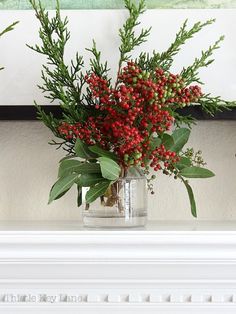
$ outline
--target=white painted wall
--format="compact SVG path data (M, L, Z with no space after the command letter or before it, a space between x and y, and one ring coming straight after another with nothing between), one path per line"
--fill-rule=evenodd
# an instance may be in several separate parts
M63 156L63 152L55 152L53 147L46 145L51 137L50 132L39 122L0 122L0 145L1 149L0 160L0 219L79 219L80 213L75 204L75 191L71 191L67 196L47 207L48 190L56 178L58 160ZM182 21L188 17L190 24L196 21L216 17L217 21L215 25L209 27L189 43L184 50L176 59L175 69L179 70L182 65L188 65L205 48L222 34L227 35L222 47L215 55L217 60L207 71L202 71L202 77L206 83L205 91L211 92L229 99L236 99L236 81L235 77L236 61L235 51L236 19L236 10L150 10L142 19L145 25L153 25L153 31L148 43L143 46L143 50L151 51L155 48L161 50L168 47ZM218 220L236 219L236 210L235 206L236 198L236 121L218 121L212 122L199 122L193 130L191 138L191 145L202 149L209 168L215 171L216 177L209 180L198 180L193 183L198 203L199 219ZM35 99L42 104L46 104L36 86L40 79L40 66L43 58L27 48L24 43L35 43L37 39L37 24L32 11L0 11L0 29L11 21L17 20L21 21L16 30L0 40L0 63L6 67L5 71L0 74L0 105L31 105ZM118 43L117 30L124 19L125 11L64 11L69 16L72 36L67 53L69 59L78 48L84 55L84 48L91 46L91 39L95 38L99 47L104 52L104 59L109 59L110 66L115 69L118 56L117 49ZM166 178L161 177L157 184L157 194L149 199L150 218L161 219L191 219L186 191L181 185Z

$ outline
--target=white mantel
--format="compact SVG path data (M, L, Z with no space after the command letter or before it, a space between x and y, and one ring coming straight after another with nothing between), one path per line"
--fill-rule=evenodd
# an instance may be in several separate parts
M147 314L151 313L170 314L219 314L231 314L236 313L236 222L230 222L221 224L212 222L176 223L153 222L148 224L147 229L119 230L85 230L75 222L59 222L50 223L46 222L1 222L0 230L0 313L15 314L53 313L112 314L124 313ZM26 300L22 297L19 303L20 296L26 295Z

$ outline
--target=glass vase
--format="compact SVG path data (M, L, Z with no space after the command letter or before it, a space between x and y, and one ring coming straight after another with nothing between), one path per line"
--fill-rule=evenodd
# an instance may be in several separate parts
M85 204L83 212L83 222L85 227L100 228L111 228L134 227L142 227L146 224L147 218L147 182L146 178L138 168L134 167L123 173L125 174L110 186L104 195L99 198L94 202L90 204ZM83 199L85 199L86 189L83 189L82 194Z

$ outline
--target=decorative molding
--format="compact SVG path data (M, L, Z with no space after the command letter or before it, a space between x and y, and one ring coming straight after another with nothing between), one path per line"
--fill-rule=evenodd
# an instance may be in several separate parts
M83 231L78 231L7 231L0 232L0 252L4 252L0 257L0 263L48 263L101 264L145 264L200 264L236 264L236 231L140 231Z
M146 230L123 230L117 231L97 230L85 230L73 224L58 228L43 228L31 226L32 231L22 227L6 228L0 228L0 312L5 310L13 314L55 313L64 314L67 309L70 313L97 314L139 313L152 314L158 311L162 314L212 314L236 314L236 225L221 230L210 226L208 231L190 226L186 230L178 227L172 232L170 227L166 228L157 224L149 225Z
M217 294L203 293L199 290L193 294L185 293L175 293L171 294L167 292L163 294L161 293L144 294L140 293L131 293L133 292L123 294L107 293L100 294L90 293L70 294L64 293L55 294L49 293L23 293L20 291L16 291L13 293L0 294L0 305L10 305L19 304L30 305L34 304L38 305L42 304L46 305L55 304L53 305L62 304L94 304L94 303L103 305L108 304L133 304L137 303L146 304L193 304L197 305L204 304L212 304L210 305L219 304L236 304L236 298L235 294L225 294L225 292L219 293Z

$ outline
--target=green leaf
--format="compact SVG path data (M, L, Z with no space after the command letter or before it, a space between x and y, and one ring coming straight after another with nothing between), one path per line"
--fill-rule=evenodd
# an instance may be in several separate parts
M106 179L113 181L118 179L120 174L121 170L120 166L114 161L112 159L105 157L100 157L98 159L100 163L102 176Z
M76 174L79 167L80 167L82 163L80 161L76 160L62 160L59 167L58 177L63 177L73 173L74 172L76 172Z
M180 172L180 173L183 177L190 178L209 178L214 176L214 173L211 171L205 168L204 168L193 166L194 167L189 167L183 168Z
M160 138L158 137L151 137L150 140L150 146L152 150L154 150L161 145L162 142Z
M82 174L79 179L78 182L78 184L82 187L89 187L94 185L102 181L104 181L104 178L99 174Z
M190 202L191 208L191 212L194 217L197 217L197 213L196 204L192 188L191 187L188 183L187 181L183 180L183 182L187 190Z
M69 190L68 188L67 190L62 193L55 198L54 200L57 200L64 196ZM52 188L53 188L55 184L54 184Z
M102 182L101 182L94 186L90 188L88 192L86 193L85 200L86 198L86 203L91 203L97 199L99 197L103 195L104 195L108 188L111 182L107 180Z
M78 172L81 174L96 173L98 173L96 174L101 173L101 168L99 164L100 163L84 163L79 167Z
M166 133L164 134L163 135L162 140L162 144L164 145L167 150L169 150L171 146L172 147L174 145L174 141L171 135L170 135Z
M78 196L77 197L77 205L79 208L82 204L82 190L81 186L77 185Z
M54 184L50 192L49 199L49 204L53 201L64 195L72 186L78 177L78 175L76 174L71 174L71 175L61 178Z
M60 163L58 177L63 177L73 173L81 174L92 173L101 173L101 169L99 164L97 163L87 163L81 162L77 160L65 160Z
M95 154L89 150L88 146L78 138L77 139L74 147L76 155L77 156L81 158L87 159L96 158L97 156L97 154Z
M107 151L103 149L99 146L97 145L93 145L95 146L91 146L90 145L89 150L98 155L103 157L107 157L114 160L117 160L118 158L115 153L108 151Z
M179 162L177 163L176 164L177 169L182 170L183 168L190 167L191 165L191 160L189 158L185 157L181 157Z
M177 129L172 133L172 137L174 141L174 145L170 147L170 150L176 152L182 151L181 150L187 142L189 138L190 134L190 130L186 128L179 128L181 129Z

